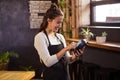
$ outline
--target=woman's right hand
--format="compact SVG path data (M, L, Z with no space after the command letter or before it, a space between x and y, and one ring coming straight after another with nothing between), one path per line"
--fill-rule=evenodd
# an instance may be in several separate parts
M71 43L66 47L68 51L75 48L77 44L78 43L73 42Z
M74 42L71 43L60 51L60 52L57 53L57 57L59 61L62 57L63 57L66 52L67 51L68 51L75 48L77 44Z

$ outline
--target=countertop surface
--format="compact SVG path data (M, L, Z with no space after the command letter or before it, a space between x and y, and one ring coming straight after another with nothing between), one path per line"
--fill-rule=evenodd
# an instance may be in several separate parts
M30 80L35 76L35 72L33 71L0 71L0 80Z

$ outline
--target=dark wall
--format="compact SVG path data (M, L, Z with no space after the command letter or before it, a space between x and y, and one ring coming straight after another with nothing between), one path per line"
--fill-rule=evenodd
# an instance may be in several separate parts
M93 63L98 65L102 67L109 68L119 69L120 71L120 52L113 51L109 50L102 49L91 47L86 47L85 51L83 55L82 60L85 62Z
M18 46L29 46L33 45L33 40L34 32L36 31L31 30L29 24L29 13L28 2L25 0L4 0L0 1L0 48L3 49L7 49Z
M39 58L37 54L36 50L35 50L33 45L34 39L35 34L39 31L38 30L32 29L30 29L29 18L29 14L30 16L29 11L28 0L0 0L0 51L13 51L19 54L19 58L11 58L10 63L8 69L11 70L17 70L21 69L18 67L23 66L34 66L32 67L38 71L40 67L38 66L40 65L39 62ZM38 75L40 76L39 73Z

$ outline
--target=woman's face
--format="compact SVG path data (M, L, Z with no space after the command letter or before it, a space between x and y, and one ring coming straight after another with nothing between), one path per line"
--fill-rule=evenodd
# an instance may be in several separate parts
M52 20L48 20L48 27L50 31L54 32L58 32L58 31L61 27L63 20L63 16L60 16L56 17L56 18Z

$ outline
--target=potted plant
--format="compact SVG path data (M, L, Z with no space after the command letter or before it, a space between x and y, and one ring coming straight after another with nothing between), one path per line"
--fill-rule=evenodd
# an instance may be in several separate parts
M0 70L6 70L7 68L8 62L9 64L10 57L18 57L18 54L14 52L10 51L6 51L8 52L0 52Z
M96 36L96 42L98 43L102 43L106 42L107 31L106 33L105 31L101 33L101 36Z
M34 68L31 66L19 66L20 69L24 71L34 71Z
M81 30L81 36L82 34L84 38L88 41L92 38L91 37L95 36L94 35L90 30L89 28L84 29L86 28L81 28L82 32Z

